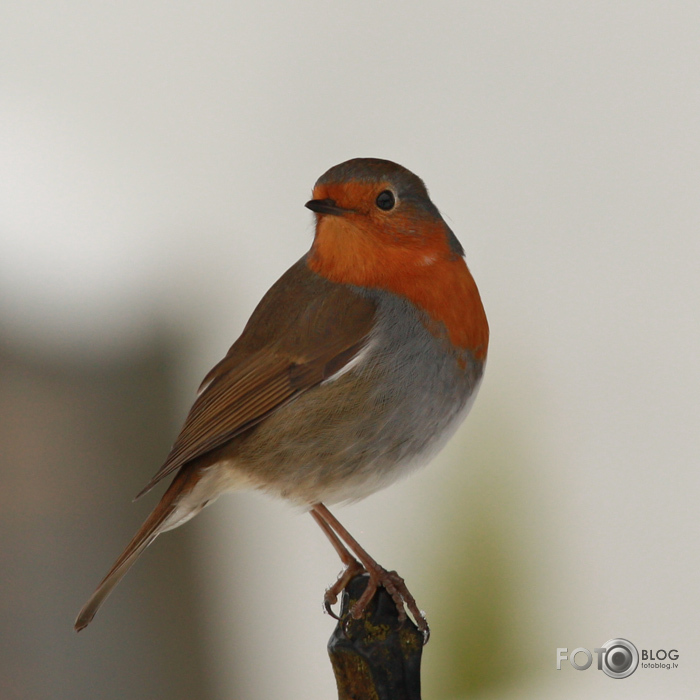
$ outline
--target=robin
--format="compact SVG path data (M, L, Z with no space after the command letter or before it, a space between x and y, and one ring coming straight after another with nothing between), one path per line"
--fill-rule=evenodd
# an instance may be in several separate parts
M380 567L323 504L361 500L431 459L463 421L476 395L487 354L489 328L478 290L464 260L463 248L430 199L423 181L405 168L388 160L360 158L340 163L320 177L306 206L317 216L312 248L268 290L228 354L209 372L165 463L138 496L175 472L169 488L78 615L74 629L83 629L137 558L158 535L188 521L225 491L255 488L287 499L309 510L341 557L345 571L324 596L328 611L352 576L364 570L369 574L367 588L351 612L358 619L380 585L394 597L402 620L408 608L425 634L429 626L398 573Z

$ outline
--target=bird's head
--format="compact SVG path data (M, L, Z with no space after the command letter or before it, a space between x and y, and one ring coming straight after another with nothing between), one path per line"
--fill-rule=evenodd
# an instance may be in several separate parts
M391 161L358 157L335 166L321 176L314 187L313 196L306 206L317 214L316 231L312 255L320 265L339 274L340 278L354 277L364 272L368 283L376 275L387 271L395 265L406 271L412 267L424 267L440 260L454 259L463 256L462 247L433 204L421 179L405 168Z

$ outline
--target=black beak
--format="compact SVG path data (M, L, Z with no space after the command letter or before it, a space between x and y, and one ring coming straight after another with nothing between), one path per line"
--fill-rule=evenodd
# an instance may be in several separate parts
M315 213L339 216L347 212L348 211L338 206L334 200L329 198L327 199L312 199L305 204L306 207Z

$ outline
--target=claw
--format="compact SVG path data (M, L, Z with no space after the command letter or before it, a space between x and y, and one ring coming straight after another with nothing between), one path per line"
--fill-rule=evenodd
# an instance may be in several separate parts
M332 603L326 600L324 600L324 610L326 614L327 614L337 621L340 621L341 618L338 616L332 608Z
M324 595L324 608L327 613L336 620L342 619L332 610L332 606L338 602L338 596L345 588L351 579L360 573L364 572L364 568L360 563L353 559L351 563L340 573L335 583L327 589Z
M430 629L427 622L424 611L419 611L420 616L425 626L424 628L418 625L419 629L422 633L423 637L423 645L425 646L428 642L430 638Z
M341 618L336 614L332 608L333 605L337 603L337 596L331 588L327 589L325 594L323 603L325 612L337 621Z

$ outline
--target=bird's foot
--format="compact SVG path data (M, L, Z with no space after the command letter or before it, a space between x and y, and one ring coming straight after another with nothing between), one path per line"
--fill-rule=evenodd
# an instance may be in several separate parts
M402 577L395 571L388 571L381 566L377 565L368 571L369 579L365 590L350 611L351 616L355 619L359 619L363 614L367 606L380 586L384 587L391 597L398 611L399 621L403 621L407 618L406 609L411 613L417 626L423 635L424 645L429 640L430 630L424 614L418 607L414 598L408 589Z
M333 611L332 606L338 602L338 597L342 591L346 588L349 582L357 575L366 572L364 568L357 560L352 559L338 577L337 581L330 587L326 591L324 595L324 607L326 612L337 621L341 618Z

